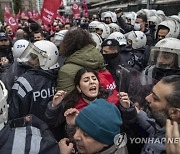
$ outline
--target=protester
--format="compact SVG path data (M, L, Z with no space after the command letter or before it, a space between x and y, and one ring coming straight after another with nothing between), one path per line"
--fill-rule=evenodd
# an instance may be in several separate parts
M74 88L74 83L73 83L75 75L80 68L85 67L90 68L96 70L97 70L103 67L104 67L104 63L103 58L100 52L96 49L95 44L90 35L88 32L78 27L77 28L73 28L68 31L64 37L60 45L61 46L60 50L60 54L67 57L67 58L64 64L60 69L58 75L57 86L57 90L61 90L66 91L68 95Z
M77 125L76 131L74 135L74 138L76 145L75 145L79 153L85 154L89 153L93 153L106 154L104 153L113 154L123 154L127 153L127 151L126 146L120 147L116 146L114 143L114 137L118 134L120 133L120 127L122 124L121 114L115 105L111 104L103 99L97 99L89 105L79 112L77 109L72 108L66 111L65 113L67 124L71 126ZM71 154L71 152L73 148L73 144L71 143L67 144L68 140L69 141L66 137L59 142L60 152L60 153L64 153ZM106 121L102 120L106 118Z
M169 154L180 154L180 140L177 139L180 139L180 132L178 127L178 123L174 121L170 121L169 118L166 122L166 153ZM174 143L167 143L168 140L172 140L173 138Z
M152 93L147 96L146 99L148 104L148 108L146 112L136 109L130 101L128 97L127 93L120 93L121 97L125 97L127 101L121 101L120 108L122 115L124 123L128 124L133 123L143 129L142 130L141 133L145 132L144 133L144 137L147 137L152 140L151 142L147 142L144 146L141 152L142 153L154 153L159 154L165 152L165 144L163 140L161 139L165 138L165 131L166 121L168 118L179 123L180 115L180 106L178 102L180 98L180 92L179 94L180 88L180 76L178 75L173 75L162 78L154 87L153 86ZM154 142L157 138L160 142Z

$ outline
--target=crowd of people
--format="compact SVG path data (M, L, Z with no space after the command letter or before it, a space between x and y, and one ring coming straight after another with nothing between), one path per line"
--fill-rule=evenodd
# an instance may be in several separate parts
M0 36L0 136L0 153L28 153L93 154L161 154L165 153L170 154L180 154L180 46L180 14L170 16L166 16L162 10L154 10L142 9L137 12L125 12L121 9L116 9L114 12L108 11L95 15L90 18L84 17L65 24L61 23L58 19L55 19L48 29L41 23L28 18L19 19L18 29L14 32L8 24L1 27ZM132 141L139 139L149 139L147 143L141 142L137 143Z

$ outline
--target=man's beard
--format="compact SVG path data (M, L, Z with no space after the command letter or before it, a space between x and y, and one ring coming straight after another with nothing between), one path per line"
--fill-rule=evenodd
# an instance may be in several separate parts
M168 109L166 108L160 111L155 111L149 107L149 106L148 104L146 111L147 114L149 118L151 118L155 119L156 122L162 127L164 127L166 124L166 120L169 118Z

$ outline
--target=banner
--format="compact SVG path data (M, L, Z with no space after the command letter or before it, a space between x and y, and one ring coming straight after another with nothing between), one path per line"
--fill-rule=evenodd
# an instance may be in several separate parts
M77 3L74 3L72 6L72 10L74 18L75 19L79 19L80 17L80 12L79 7Z
M49 25L51 25L56 15L58 9L60 5L62 0L52 0L54 1L50 0L44 0L43 6L41 12L41 18L44 24Z
M88 7L86 1L87 0L82 0L83 14L84 17L88 17Z

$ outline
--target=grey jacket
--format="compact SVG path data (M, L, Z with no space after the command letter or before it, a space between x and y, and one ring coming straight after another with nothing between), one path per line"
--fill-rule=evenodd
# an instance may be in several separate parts
M123 119L124 120L126 124L132 124L136 125L144 130L148 135L148 137L146 136L142 137L137 141L141 140L141 142L145 143L141 151L141 154L160 154L165 153L165 127L161 127L156 123L155 119L150 119L145 112L141 110L137 115L137 113L135 108L134 105L127 109L124 108L120 105L119 107L122 113ZM138 144L138 143L133 142L133 143Z

